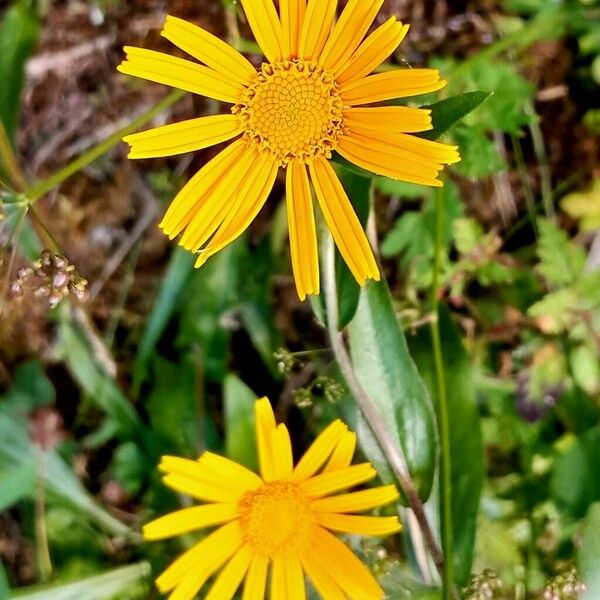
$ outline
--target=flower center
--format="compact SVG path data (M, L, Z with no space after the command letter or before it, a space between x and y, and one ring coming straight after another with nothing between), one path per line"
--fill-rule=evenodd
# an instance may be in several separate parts
M316 155L323 155L330 159L342 131L343 103L333 76L315 63L306 61L285 61L279 63L263 65L253 83L246 89L240 102L232 108L232 112L241 116L247 137L261 148L270 151L281 166L285 166L292 161L310 163Z
M309 545L313 533L315 522L308 500L294 483L286 482L271 482L256 490L247 492L239 502L240 519L244 540L257 553L270 559L299 553Z

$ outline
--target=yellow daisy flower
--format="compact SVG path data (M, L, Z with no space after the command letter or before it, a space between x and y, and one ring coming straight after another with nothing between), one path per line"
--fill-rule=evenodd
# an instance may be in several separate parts
M306 600L305 573L324 600L376 600L383 597L383 590L365 566L346 545L330 532L380 536L397 532L402 528L397 517L373 517L351 514L393 502L399 497L394 485L335 495L336 493L373 479L377 473L369 463L351 465L357 437L339 420L326 427L294 468L289 432L283 424L277 425L268 399L262 398L255 405L257 446L261 476L230 460L206 451L197 461L167 456L163 458L160 466L166 486L209 503L176 512L145 525L143 532L145 539L157 540L212 526L219 527L173 562L157 579L157 586L162 593L170 593L169 600L192 600L210 578L220 570L205 600L230 600L245 579L242 600L264 600L270 570L270 599L275 600Z
M393 53L409 29L393 17L365 37L384 0L350 0L336 22L337 0L280 0L278 13L272 0L241 0L247 19L267 60L258 71L244 56L217 37L188 22L168 16L162 35L202 64L141 48L125 47L127 58L117 69L124 73L202 95L233 105L228 114L203 117L153 129L124 138L131 146L131 158L163 157L201 149L230 140L236 140L203 167L176 196L159 227L172 239L183 233L179 244L198 255L197 267L242 234L261 209L274 185L279 167L286 169L288 220L293 269L299 296L319 293L319 270L316 232L310 180L325 220L343 257L357 281L363 285L368 278L379 280L378 267L367 239L345 191L329 162L334 151L358 166L378 174L417 184L442 186L438 176L444 165L459 161L457 148L409 135L431 129L431 111L401 106L363 107L369 104L437 91L446 84L434 69L402 69L369 75Z

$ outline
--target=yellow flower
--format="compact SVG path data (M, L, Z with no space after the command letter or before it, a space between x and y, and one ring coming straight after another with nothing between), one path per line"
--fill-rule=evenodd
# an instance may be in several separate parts
M432 129L429 110L398 106L363 107L369 104L441 90L445 83L434 69L403 69L368 75L389 57L405 37L409 27L392 18L364 38L384 0L350 0L336 22L337 0L280 0L279 15L272 0L240 0L250 25L267 61L257 70L247 59L223 41L195 25L169 15L162 35L203 64L144 49L126 46L127 59L118 67L121 72L209 97L233 105L228 114L209 116L161 127L124 138L131 146L131 158L163 157L201 149L230 140L235 140L196 174L174 199L160 226L171 239L183 233L179 244L198 255L197 267L242 234L261 209L274 185L279 167L286 169L288 220L293 269L299 296L319 293L319 271L316 234L310 180L325 220L343 257L358 282L363 285L368 278L379 279L378 267L363 229L342 186L329 162L334 151L358 166L381 175L418 184L441 186L438 176L444 165L459 161L457 148L409 135Z
M145 526L143 532L145 539L157 540L212 526L219 527L173 562L156 581L161 593L171 592L170 600L192 600L213 574L219 572L205 600L230 600L245 578L242 600L264 600L270 568L270 599L275 600L302 600L306 598L304 574L308 576L315 588L325 600L376 600L383 597L383 591L363 563L329 530L350 534L382 536L399 531L401 527L397 517L373 517L351 514L393 502L399 497L394 485L335 495L336 493L373 479L377 473L369 463L351 465L357 437L339 420L326 427L294 468L289 432L283 424L277 425L269 401L265 397L255 404L257 445L261 476L232 461L207 452L196 461L174 457L163 457L160 468L169 487L209 503L172 513Z

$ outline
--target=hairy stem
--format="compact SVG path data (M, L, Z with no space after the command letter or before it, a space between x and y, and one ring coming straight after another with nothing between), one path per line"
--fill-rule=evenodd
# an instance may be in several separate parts
M439 326L440 282L440 276L442 265L444 239L445 211L443 189L436 196L435 214L436 218L435 249L433 269L433 281L431 291L431 299L432 311L435 317L430 324L431 336L434 359L437 394L436 410L440 443L441 447L440 458L440 502L442 547L446 562L443 577L443 600L448 600L452 598L454 582L453 571L452 492L451 469L449 414L448 408L446 384Z
M444 557L427 519L423 504L417 492L401 450L391 437L385 423L368 394L359 381L355 372L347 349L344 342L343 335L338 329L339 315L337 300L337 289L335 275L335 251L331 236L328 232L325 247L325 258L326 264L325 275L327 323L332 349L337 362L349 388L383 452L408 501L418 523L429 551L440 574L444 573Z

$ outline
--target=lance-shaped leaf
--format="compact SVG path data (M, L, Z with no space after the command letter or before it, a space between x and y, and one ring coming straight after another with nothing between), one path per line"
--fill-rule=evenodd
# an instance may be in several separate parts
M405 337L395 314L390 293L385 282L368 282L361 294L356 314L348 328L351 356L358 378L388 426L390 436L402 449L410 472L421 498L425 500L430 494L435 468L436 438L431 401L426 387L409 353ZM369 459L376 467L385 480L391 479L388 465L369 429L360 417L358 429L362 447Z

